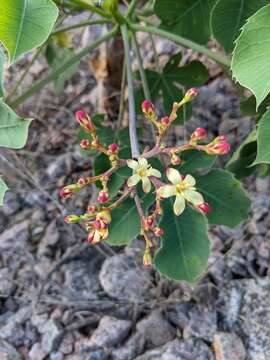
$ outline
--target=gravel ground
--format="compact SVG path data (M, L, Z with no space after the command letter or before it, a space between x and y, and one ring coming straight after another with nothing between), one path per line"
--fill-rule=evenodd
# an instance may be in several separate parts
M270 325L270 281L268 276L270 251L270 198L269 179L248 179L245 185L253 202L249 220L234 230L223 227L211 227L210 232L212 251L207 274L192 288L166 280L153 271L142 267L143 242L138 238L125 248L111 248L105 243L92 248L85 243L85 233L80 227L67 225L63 221L63 216L71 210L85 208L94 194L86 190L74 199L62 203L58 197L59 187L91 171L92 165L88 158L81 156L76 139L76 126L73 119L73 112L81 105L93 113L94 105L91 95L95 86L95 81L89 69L89 64L86 60L79 65L79 71L67 85L61 96L55 96L51 86L47 86L40 94L29 101L21 108L21 113L38 119L31 125L28 145L24 150L16 151L1 150L0 167L11 190L6 195L5 204L0 213L0 360L155 360L268 360L270 351L269 333ZM187 127L187 132L199 125L206 127L209 133L215 135L220 132L227 135L234 147L245 137L252 127L251 119L241 117L235 92L229 80L222 76L214 77L218 70L211 64L213 80L203 87L195 103L194 115ZM30 84L44 73L44 63L41 59L34 67L26 83ZM20 74L28 63L26 58L21 60L16 69L11 69L7 81L10 85ZM159 41L156 48L165 55L179 49ZM184 136L182 128L177 128L170 141L175 142L179 136ZM146 61L151 61L151 54L147 49Z

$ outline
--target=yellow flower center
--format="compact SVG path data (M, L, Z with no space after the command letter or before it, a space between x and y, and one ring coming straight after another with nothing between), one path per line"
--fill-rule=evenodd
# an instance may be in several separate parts
M182 194L183 190L187 187L186 184L182 183L181 183L177 185L176 186L176 194Z
M142 168L140 168L137 170L137 174L141 177L145 177L146 175L146 169Z

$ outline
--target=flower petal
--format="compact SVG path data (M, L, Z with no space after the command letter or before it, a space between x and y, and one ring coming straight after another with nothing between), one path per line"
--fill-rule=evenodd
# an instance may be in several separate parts
M136 185L141 179L139 175L135 174L133 175L132 176L128 178L127 183L128 187L132 187Z
M168 168L166 171L166 175L169 180L172 184L176 185L182 182L182 179L180 173L176 169L172 168Z
M138 161L139 165L145 168L147 168L148 164L148 161L144 158L140 157L142 158L138 158Z
M204 203L204 201L203 196L198 192L193 190L189 190L187 189L183 191L184 195L185 198L194 205L199 205L203 203Z
M127 160L127 166L132 169L135 170L139 167L139 163L136 161L132 159L128 159L130 160Z
M190 175L186 175L184 179L184 182L191 186L191 187L195 186L196 182L195 178L194 177Z
M99 230L95 230L94 235L93 244L95 244L99 242L100 240L100 235Z
M143 177L142 180L142 186L143 190L145 193L149 193L151 189L151 183L148 177Z
M183 196L179 195L177 195L174 203L174 207L173 207L175 215L180 216L178 215L182 214L185 209L185 200Z
M165 185L163 186L158 189L158 193L161 197L166 198L173 196L177 195L176 194L176 187L173 185Z
M147 176L153 176L159 178L161 177L161 175L160 171L156 170L158 169L150 168L147 172Z

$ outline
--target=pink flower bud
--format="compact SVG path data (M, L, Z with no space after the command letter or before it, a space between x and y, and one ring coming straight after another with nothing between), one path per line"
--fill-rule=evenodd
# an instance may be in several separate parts
M94 205L90 205L89 207L88 205L87 212L87 213L91 214L95 214L93 213L97 212L97 207Z
M146 218L146 225L151 228L153 226L154 222L154 221L153 217L150 216Z
M170 124L170 120L168 116L163 117L161 120L160 119L162 125L167 126Z
M95 233L94 231L90 233L89 232L87 240L90 245L94 240L94 237Z
M117 154L119 150L119 148L117 144L113 143L108 146L108 151L112 154Z
M64 217L64 221L69 224L71 224L76 223L80 221L80 216L74 215L68 215Z
M79 187L83 187L83 186L87 185L88 182L86 178L82 177L78 179L77 184Z
M225 142L220 142L220 143L209 145L207 147L207 153L213 155L223 155L227 154L230 150L230 144Z
M76 112L75 116L77 121L82 128L86 131L90 133L92 133L94 130L94 126L90 118L87 113L82 110L80 110Z
M157 226L154 230L154 233L156 237L161 237L164 233L163 229L162 229L158 227Z
M81 189L76 185L78 184L73 184L66 186L60 190L59 195L62 198L67 198L71 197L74 193L78 192Z
M142 110L142 111L146 117L153 117L151 116L155 115L155 108L151 101L149 100L144 100L141 106Z
M102 190L101 192L100 190L97 200L99 203L106 203L108 201L109 197L109 195L107 191Z
M93 227L97 230L101 229L101 221L99 220L95 220L93 224Z
M194 87L190 89L186 92L186 93L184 97L185 101L192 101L196 97L198 93L198 89Z
M192 141L196 141L201 140L206 138L207 134L206 130L203 128L197 128L191 135L191 139Z
M221 135L217 137L214 139L215 144L216 143L222 143L227 142L227 137L225 135Z
M171 157L171 164L174 165L179 165L181 162L181 158L175 154L174 153Z
M207 202L203 202L205 203L199 205L198 208L202 213L208 214L211 210L210 206Z
M91 146L90 141L87 139L82 139L80 143L81 148L86 149L90 148Z

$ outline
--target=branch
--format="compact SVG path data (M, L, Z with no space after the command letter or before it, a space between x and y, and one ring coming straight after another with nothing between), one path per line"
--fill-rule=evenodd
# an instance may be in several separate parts
M99 19L95 20L88 20L84 21L74 24L66 26L59 27L54 30L50 35L51 36L57 35L57 34L81 27L94 25L111 23L112 22L108 19Z

